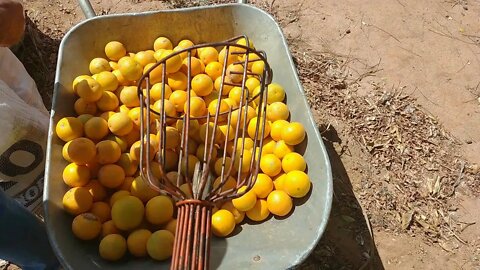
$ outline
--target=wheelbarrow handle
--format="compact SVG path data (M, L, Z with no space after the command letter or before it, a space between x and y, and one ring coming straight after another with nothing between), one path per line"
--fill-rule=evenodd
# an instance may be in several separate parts
M91 18L96 16L96 14L90 2L90 0L78 0L80 7L82 10L86 18ZM237 0L237 3L246 4L247 4L248 0Z

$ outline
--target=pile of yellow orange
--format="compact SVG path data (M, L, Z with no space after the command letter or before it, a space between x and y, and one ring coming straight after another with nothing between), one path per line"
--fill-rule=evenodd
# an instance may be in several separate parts
M118 260L128 252L135 257L149 256L157 260L165 260L171 257L176 224L175 202L170 198L149 187L138 173L140 146L140 102L137 92L137 80L158 61L174 52L194 45L190 40L182 40L175 47L167 37L159 37L153 44L153 49L131 53L118 41L109 42L105 47L105 56L92 59L89 66L90 75L79 75L73 82L73 91L78 98L73 106L77 115L60 119L56 125L56 135L65 142L62 152L64 159L69 162L63 172L63 181L70 188L63 197L64 210L74 216L72 227L73 234L81 240L100 240L99 253L102 258L113 261ZM253 188L242 196L215 207L212 219L212 230L215 236L224 237L230 235L236 226L244 220L245 215L250 219L257 222L266 220L270 215L285 216L291 212L293 205L292 198L304 197L310 190L310 180L306 173L306 161L293 148L304 140L305 130L301 123L288 121L290 113L288 106L284 103L285 91L279 84L273 83L268 86L265 137L260 164L261 171ZM186 111L187 83L192 85L190 114L196 117L214 114L219 105L221 113L237 107L244 93L241 88L225 85L221 90L221 77L225 56L228 64L226 82L242 82L242 76L231 71L244 71L243 65L233 63L246 58L245 54L225 54L225 48L206 47L191 52L191 82L187 77L187 53L180 53L165 62L167 74L163 109L162 104L162 65L150 72L151 89L150 96L152 109L156 111L164 110L168 116L181 116ZM248 108L246 132L248 137L239 140L236 147L245 146L243 157L238 156L232 165L234 130L239 116L243 122L243 114L233 110L230 127L224 120L214 132L213 125L205 120L192 120L190 128L189 151L184 163L189 163L189 169L182 168L180 175L193 175L194 165L204 158L205 144L205 131L218 133L211 166L217 178L212 186L216 187L220 184L223 150L228 152L226 166L233 166L231 176L226 179L222 191L237 187L236 175L241 161L242 165L241 176L248 174L250 159L258 157L259 149L253 149L257 117L257 101L253 101ZM165 168L168 179L176 180L181 133L183 124L181 120L168 119L168 126L166 130L166 155ZM253 61L246 67L252 74L246 79L246 86L252 97L260 91L259 75L263 73L264 65L263 61ZM152 114L151 131L151 157L153 174L159 178L159 164L155 154L159 149L159 134L156 129L156 116ZM190 190L186 183L179 187L188 195ZM231 46L231 51L241 52L241 48ZM259 59L257 55L250 54L249 60ZM217 100L219 90L223 96L221 102ZM237 44L246 45L245 39L240 39ZM240 187L238 192L244 191L246 187ZM227 150L223 146L226 139Z

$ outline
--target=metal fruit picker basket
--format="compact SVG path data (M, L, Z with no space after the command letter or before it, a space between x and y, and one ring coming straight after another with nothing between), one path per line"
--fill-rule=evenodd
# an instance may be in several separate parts
M311 252L324 232L330 212L333 191L330 165L326 151L312 116L282 32L272 17L262 10L242 3L138 13L96 16L87 0L80 3L88 19L72 28L61 41L58 59L48 141L44 196L45 216L50 240L55 252L65 269L169 269L170 261L159 262L147 259L129 259L114 263L107 262L98 256L98 242L89 243L76 239L71 231L72 217L63 210L62 198L67 188L61 179L63 169L66 165L61 153L63 144L53 132L57 121L63 117L74 115L73 106L75 99L72 87L72 81L77 75L87 73L89 60L103 54L104 45L111 40L122 40L131 51L145 50L150 47L154 40L161 35L167 36L174 42L187 38L197 43L224 41L236 36L246 35L255 42L256 47L266 52L268 56L268 62L274 73L273 81L282 85L285 89L291 114L291 120L301 122L305 127L307 135L303 143L298 147L308 164L308 174L312 183L311 194L293 203L297 206L287 218L272 217L261 224L242 223L240 233L224 239L213 238L211 244L210 257L210 269L285 269L294 267L303 261Z

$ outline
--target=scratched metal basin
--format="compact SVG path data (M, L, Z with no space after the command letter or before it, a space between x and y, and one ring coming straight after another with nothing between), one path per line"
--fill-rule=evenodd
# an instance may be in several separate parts
M44 197L45 217L51 242L59 259L66 269L168 269L170 261L158 262L147 259L128 259L115 263L106 262L99 257L97 243L87 243L77 240L71 232L71 217L62 210L62 197L67 189L62 180L62 170L66 164L61 155L62 143L54 134L54 126L60 118L73 115L74 96L72 92L72 80L78 75L88 73L88 60L103 54L104 45L111 40L119 40L128 45L128 49L134 51L148 49L158 35L168 36L174 43L186 37L197 43L219 41L243 34L249 36L255 43L256 47L266 51L271 66L274 72L274 81L283 85L286 90L292 120L302 122L306 127L308 143L303 143L304 155L308 164L308 173L313 184L312 191L308 200L298 201L293 213L287 219L279 219L272 217L264 223L255 225L245 224L241 225L241 232L226 239L214 239L211 249L211 269L285 269L294 267L303 261L311 252L321 237L326 227L330 211L332 198L332 179L330 165L327 153L313 119L282 32L272 17L265 12L252 6L241 4L223 5L139 13L100 16L89 19L73 27L65 36L61 42L58 59L48 141Z

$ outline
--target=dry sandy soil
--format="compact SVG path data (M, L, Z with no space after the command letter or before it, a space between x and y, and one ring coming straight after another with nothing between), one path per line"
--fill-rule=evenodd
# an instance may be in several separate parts
M305 269L480 269L480 180L478 164L480 159L480 5L477 1L458 0L436 1L432 0L314 1L268 0L254 3L274 15L287 37L305 89L331 159L334 176L334 199L330 222L323 238L312 254L300 268ZM16 52L37 82L46 104L50 106L57 49L64 32L84 18L75 0L57 1L25 1L26 12L30 20L25 41ZM92 2L98 14L105 14L152 10L192 5L191 1L140 1L128 0L96 1Z

